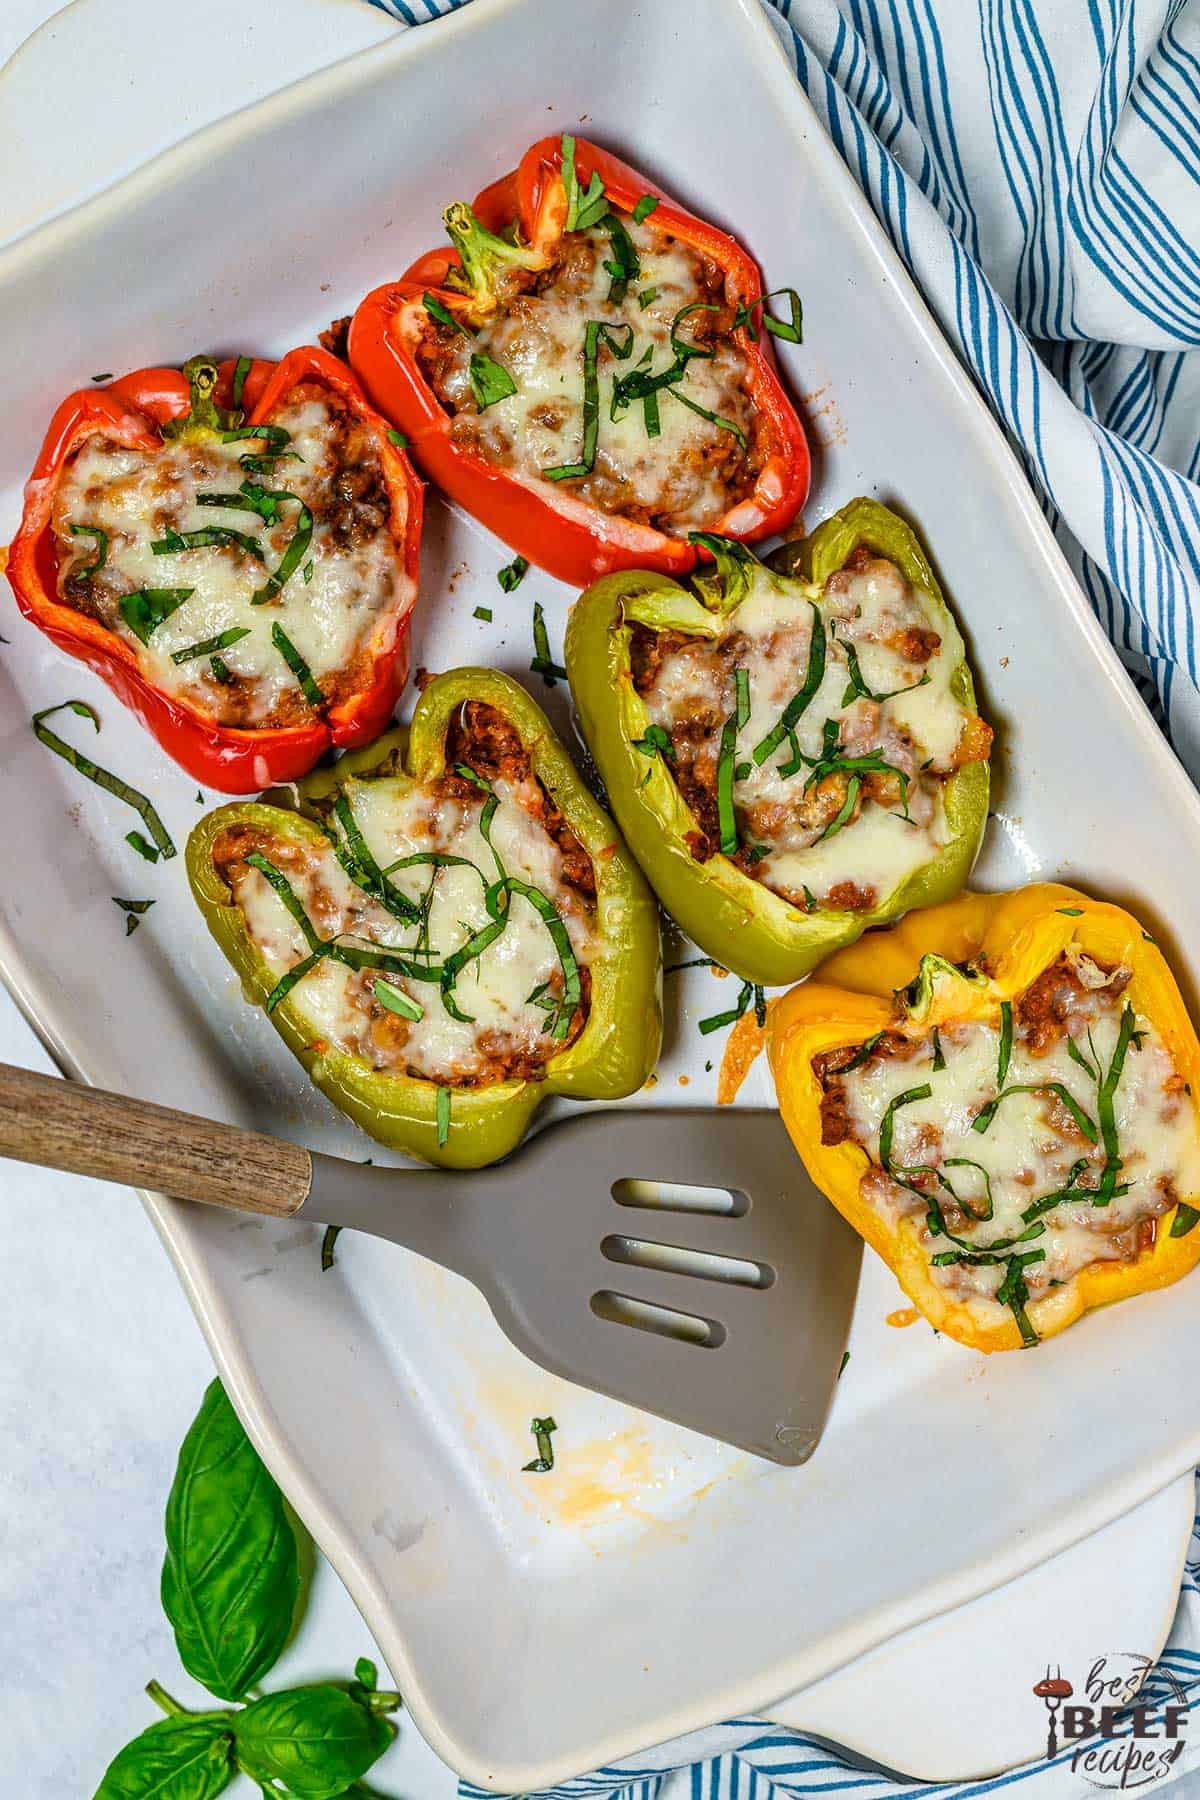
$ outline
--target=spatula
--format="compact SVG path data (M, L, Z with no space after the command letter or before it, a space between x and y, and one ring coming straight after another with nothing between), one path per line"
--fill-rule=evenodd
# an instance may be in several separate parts
M400 1244L465 1277L483 1291L502 1330L528 1357L556 1374L782 1464L804 1463L819 1442L847 1335L860 1263L860 1240L806 1177L777 1113L759 1109L590 1110L547 1126L502 1165L469 1173L373 1167L307 1151L293 1143L0 1064L0 1156L139 1186L233 1210L345 1226Z

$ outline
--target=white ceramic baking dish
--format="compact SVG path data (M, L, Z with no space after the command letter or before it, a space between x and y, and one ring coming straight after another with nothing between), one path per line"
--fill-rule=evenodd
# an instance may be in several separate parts
M799 1472L762 1466L545 1377L506 1346L474 1292L397 1249L341 1240L336 1271L320 1273L313 1228L241 1222L153 1199L151 1209L254 1438L361 1606L421 1727L444 1758L484 1786L534 1788L720 1716L759 1710L897 1632L1004 1581L1126 1510L1198 1459L1200 1431L1186 1386L1168 1376L1200 1349L1194 1282L1088 1320L1032 1355L982 1360L917 1329L888 1330L895 1284L873 1260L866 1268L847 1373L820 1453ZM536 135L577 124L750 242L772 284L804 290L808 342L784 358L814 428L812 520L862 490L899 502L923 527L971 640L987 713L1000 729L995 819L979 874L986 886L1061 874L1138 906L1183 974L1200 925L1200 803L1132 690L1057 550L1019 469L810 114L753 0L478 0L470 9L346 62L208 130L0 255L0 373L5 403L0 532L15 521L20 483L56 399L95 370L178 360L193 349L279 351L306 338L437 237L439 205L501 173ZM0 670L0 795L7 853L0 866L0 960L9 983L63 1065L88 1078L360 1156L372 1151L303 1082L267 1024L241 1005L234 980L192 911L178 861L150 872L123 845L127 819L33 740L28 714L60 698L91 698L105 719L100 758L152 793L180 843L199 810L195 792L102 686L56 653L5 605ZM531 602L542 599L556 646L570 595L537 574L506 599L494 582L507 551L436 501L430 508L416 663L490 660L528 678ZM710 1103L715 1079L694 1022L729 994L702 970L670 979L668 1045L654 1097ZM560 1423L554 1476L524 1476L530 1415L552 1411ZM128 942L111 894L153 893L157 907ZM471 619L481 599L495 610L491 628ZM769 1097L760 1068L745 1097ZM548 695L565 728L567 695Z

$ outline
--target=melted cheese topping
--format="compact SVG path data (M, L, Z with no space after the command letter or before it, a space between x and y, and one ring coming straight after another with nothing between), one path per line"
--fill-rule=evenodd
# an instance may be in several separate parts
M577 494L602 508L678 533L714 524L753 487L752 459L743 454L734 435L695 413L665 389L659 391L659 434L648 437L642 402L631 405L616 421L610 416L613 380L630 372L649 351L654 373L672 364L671 325L681 308L724 301L723 290L704 286L701 261L693 252L656 229L624 218L642 268L620 304L609 304L611 240L598 228L571 235L567 257L553 281L535 296L524 296L507 312L487 321L470 342L458 334L450 363L438 383L440 395L458 416L455 430L478 442L489 457L518 472L539 487ZM741 353L725 340L710 358L693 358L677 387L687 400L734 423L752 443L754 414L745 386L745 364ZM624 338L626 325L633 331L632 352L622 360L602 341L598 354L600 423L594 472L558 484L544 480L543 469L579 461L583 439L584 339L588 320L602 320ZM468 375L472 353L485 354L502 365L516 383L516 393L476 413ZM709 315L697 311L679 324L680 341L693 342ZM638 296L653 295L643 308Z
M715 784L720 728L735 706L735 669L746 670L750 713L736 737L733 797L740 843L766 852L747 868L767 886L802 907L806 896L859 911L877 903L938 854L948 840L943 801L943 779L956 767L968 711L950 690L965 652L956 627L888 561L877 558L831 577L818 604L825 630L825 668L821 684L794 728L803 763L796 771L788 738L759 765L752 756L806 680L813 634L813 607L800 585L756 569L749 593L728 616L719 640L692 639L668 650L645 698L652 721L668 732L691 724L708 728L696 761L696 775L709 788ZM844 771L804 790L823 751L828 721L836 721L839 754L848 757L877 756L908 779L906 796L898 778L883 773L861 794L847 823L836 825L852 776ZM876 695L911 689L881 701L856 697L849 681L852 651L863 683ZM676 742L676 764L689 753Z
M278 623L330 701L342 697L340 679L368 649L382 613L409 598L410 584L397 557L378 458L368 432L302 391L270 421L292 434L286 448L304 460L280 460L272 473L248 473L238 460L273 448L261 440L166 441L160 451L131 450L100 437L88 439L69 464L56 498L54 518L63 599L96 615L136 651L142 672L157 688L190 701L223 724L257 727L307 722L313 710L271 634ZM120 597L145 588L192 588L192 592L142 643L121 614ZM300 500L313 512L312 542L278 596L256 605L251 598L281 561L297 529ZM201 493L235 494L245 480L298 497L279 504L277 523L268 524L252 510L199 504ZM155 554L153 542L211 527L229 528L259 543L262 562L233 543ZM232 680L221 682L208 655L176 663L173 655L239 627L248 634L218 652ZM96 559L97 539L70 531L72 526L98 526L110 538L103 568L87 582L78 573Z
M545 923L526 898L513 893L506 928L462 973L453 990L453 1003L467 1019L456 1019L447 1008L438 983L378 970L355 971L331 960L321 961L290 995L317 1038L364 1059L377 1069L395 1069L443 1084L480 1085L532 1069L566 1046L551 1035L555 1016L530 996L551 1000L564 991L560 959ZM400 858L432 852L463 858L471 865L434 868L426 863L395 870L388 878L403 895L428 909L426 930L399 921L350 880L330 847L306 858L303 870L287 869L293 889L323 938L343 933L348 944L411 952L422 944L438 965L491 920L484 901L485 881L496 880L495 859L479 829L485 795L462 800L434 787L377 779L348 788L355 821L379 867L386 870ZM578 963L585 968L596 950L592 911L562 879L561 854L550 836L518 801L514 785L498 779L493 786L499 802L490 826L491 842L507 873L539 888L563 918ZM234 892L252 940L272 973L280 977L309 954L301 928L262 873L240 864ZM375 993L376 980L404 993L424 1011L414 1022L384 1007Z
M1164 1043L1150 1022L1139 1015L1115 1093L1114 1112L1121 1162L1118 1190L1105 1207L1084 1199L1063 1203L1029 1220L1023 1217L1038 1199L1068 1187L1096 1188L1105 1159L1103 1140L1091 1145L1060 1100L1044 1092L1009 1094L982 1133L973 1123L998 1092L999 1016L994 1022L941 1026L939 1036L945 1067L937 1071L932 1037L916 1043L913 1055L879 1058L840 1076L853 1138L865 1147L875 1164L863 1179L863 1196L887 1219L925 1218L927 1200L890 1180L879 1166L881 1128L889 1106L900 1094L929 1085L930 1096L896 1107L890 1163L899 1172L933 1166L966 1205L957 1211L946 1187L934 1189L951 1232L975 1251L1019 1236L1040 1220L1046 1229L1011 1247L1009 1254L1045 1253L1022 1270L1032 1300L1097 1262L1129 1262L1139 1251L1139 1231L1183 1197L1200 1192L1200 1145L1193 1110ZM1097 987L1094 1003L1075 1015L1069 1031L1044 1054L1032 1055L1027 1036L1017 1027L1003 1089L1058 1082L1097 1126L1098 1083L1068 1052L1068 1041L1103 1075L1111 1066L1125 1003L1117 992ZM952 1263L930 1269L934 1281L991 1326L1012 1315L993 1298L1005 1277L1006 1257L993 1264ZM950 1237L923 1230L930 1257L956 1249ZM967 1216L986 1210L985 1172L990 1182L993 1210L986 1222ZM1078 956L1079 971L1092 976L1096 966ZM976 1167L952 1166L955 1158L969 1159ZM1083 1157L1088 1167L1068 1181Z

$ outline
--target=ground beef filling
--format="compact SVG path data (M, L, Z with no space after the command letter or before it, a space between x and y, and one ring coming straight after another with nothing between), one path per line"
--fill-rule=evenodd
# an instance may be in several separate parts
M180 674L190 683L181 693L224 726L265 731L303 726L361 693L372 681L374 656L368 640L369 623L390 600L399 570L391 533L391 504L373 432L321 384L302 382L281 399L275 419L319 402L325 414L318 459L281 458L270 469L247 472L238 457L270 450L268 443L245 440L227 446L201 439L165 445L163 451L131 452L109 438L91 439L67 461L67 479L82 453L96 450L135 464L123 481L150 495L148 515L138 521L138 536L148 543L189 527L183 515L194 492L232 492L247 478L269 489L284 490L310 508L314 532L305 567L294 570L283 591L290 603L302 596L325 558L339 558L363 571L362 585L374 581L380 590L362 602L363 626L338 668L312 670L323 697L317 710L287 670L271 682L239 672L237 654L231 651L215 665L206 656L184 664ZM63 501L65 478L56 501L54 519L59 599L138 648L123 620L121 603L137 586L119 570L122 534L113 530L100 568L86 572L98 558L95 539L71 532ZM190 554L224 558L248 598L282 560L297 529L299 505L282 502L273 523L248 511L237 514L239 531L259 544L262 561L232 541ZM91 481L71 501L86 516L122 487L121 477ZM152 568L154 585L196 587L196 571L181 574L178 558L163 555ZM254 629L268 637L282 610L279 594L254 607ZM225 517L221 511L192 519L190 528ZM386 534L386 555L379 560L376 547Z
M1076 1191L1076 1201L1041 1215L1052 1233L1065 1223L1075 1238L1056 1250L1050 1237L1017 1244L1017 1251L1044 1248L1045 1262L1024 1269L1024 1278L1033 1296L1060 1285L1092 1260L1128 1264L1154 1245L1160 1219L1180 1200L1176 1170L1155 1165L1155 1152L1136 1139L1122 1140L1121 1179L1130 1195L1096 1207L1090 1198L1099 1187L1106 1152L1081 1127L1075 1112L1053 1092L1038 1093L1033 1137L1016 1168L990 1174L993 1194L1015 1186L1019 1204L1029 1205L1047 1185L1055 1193L1060 1182ZM876 1160L875 1137L864 1129L853 1083L893 1063L905 1065L899 1087L911 1089L931 1079L931 1040L898 1028L884 1030L872 1043L840 1046L813 1056L812 1067L820 1087L821 1142L828 1147L860 1143L873 1159L860 1180L863 1199L885 1215L921 1216L935 1198L948 1234L974 1233L968 1244L1023 1230L1015 1215L981 1229L982 1192L958 1195L937 1177L963 1166L952 1158L981 1155L979 1136L955 1137L950 1121L966 1104L968 1120L978 1116L995 1090L981 1089L975 1100L952 1099L945 1127L927 1121L909 1129L892 1159L906 1180L898 1183ZM1005 1082L1038 1080L1037 1064L1058 1057L1045 1079L1062 1078L1061 1053L1067 1041L1102 1074L1108 1052L1095 1041L1111 1044L1131 974L1126 967L1107 968L1078 953L1064 952L1012 1001L1013 1056L1034 1059L1035 1066L1009 1075ZM1139 1057L1149 1057L1144 1109L1171 1132L1187 1124L1186 1085L1160 1041L1138 1018L1125 1066L1137 1078ZM932 1270L937 1281L967 1299L997 1286L1003 1271L952 1265ZM956 1052L969 1055L969 1039L979 1026L943 1024L938 1031L940 1051L951 1069ZM1097 1113L1096 1090L1086 1082L1073 1093L1093 1121ZM925 1229L931 1251L946 1251L948 1237ZM990 1034L993 1054L999 1034ZM1047 1181L1046 1168L1059 1171Z
M374 1068L473 1090L507 1080L537 1080L544 1076L548 1062L572 1046L585 1026L590 1009L591 975L585 959L578 957L581 995L565 1037L551 1038L543 1014L531 1017L527 1030L504 1029L478 1016L469 1055L453 1067L435 1070L411 1060L417 1025L382 1004L374 991L378 970L350 971L345 993L354 1017L353 1038L340 1046L364 1057ZM342 870L324 846L306 844L255 826L240 825L227 828L214 842L214 864L235 902L241 904L253 869L246 859L257 850L291 881L318 933L325 938L339 937L403 952L405 939L396 922L373 898L345 882ZM595 874L590 858L532 769L528 754L517 733L497 708L470 701L457 715L447 738L447 765L459 764L489 783L500 782L552 841L560 855L562 890L557 904L592 927L595 920ZM429 815L435 820L442 800L468 807L483 799L478 788L464 776L452 772L428 787ZM424 984L413 991L427 1008L437 1005L436 990ZM556 968L548 981L547 999L562 995L562 972Z
M512 270L505 275L500 308L472 338L430 317L415 351L425 377L450 418L453 441L493 463L537 479L545 466L577 460L583 381L582 354L563 337L563 320L601 319L621 331L630 325L636 338L631 358L619 361L602 341L598 355L601 401L597 456L590 473L555 481L554 487L603 511L671 534L710 525L753 492L767 453L766 427L748 392L744 357L730 339L736 309L726 300L724 273L715 263L650 225L637 227L626 221L643 254L670 253L687 287L668 312L654 302L659 291L646 282L640 292L652 296L647 308L640 307L636 287L617 305L602 297L613 246L599 229L563 234L554 260L544 270ZM688 441L666 453L647 438L640 455L655 460L655 480L648 485L644 469L635 477L626 467L627 453L614 447L609 413L613 376L630 371L646 348L653 347L655 372L671 362L671 316L687 303L698 306L679 326L681 339L710 353L692 364L720 384L704 396L708 409L737 427L736 433L692 417ZM463 375L472 356L483 351L508 369L562 354L570 358L570 384L557 396L537 402L523 416L526 425L562 435L558 454L530 461L518 426L496 405L481 410ZM664 393L660 409L680 405Z

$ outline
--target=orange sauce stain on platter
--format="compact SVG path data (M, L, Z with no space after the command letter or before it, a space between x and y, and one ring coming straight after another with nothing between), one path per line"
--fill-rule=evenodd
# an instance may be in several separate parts
M886 1316L886 1322L889 1326L900 1329L909 1327L917 1321L920 1315L918 1309L914 1307L905 1307L894 1310Z

